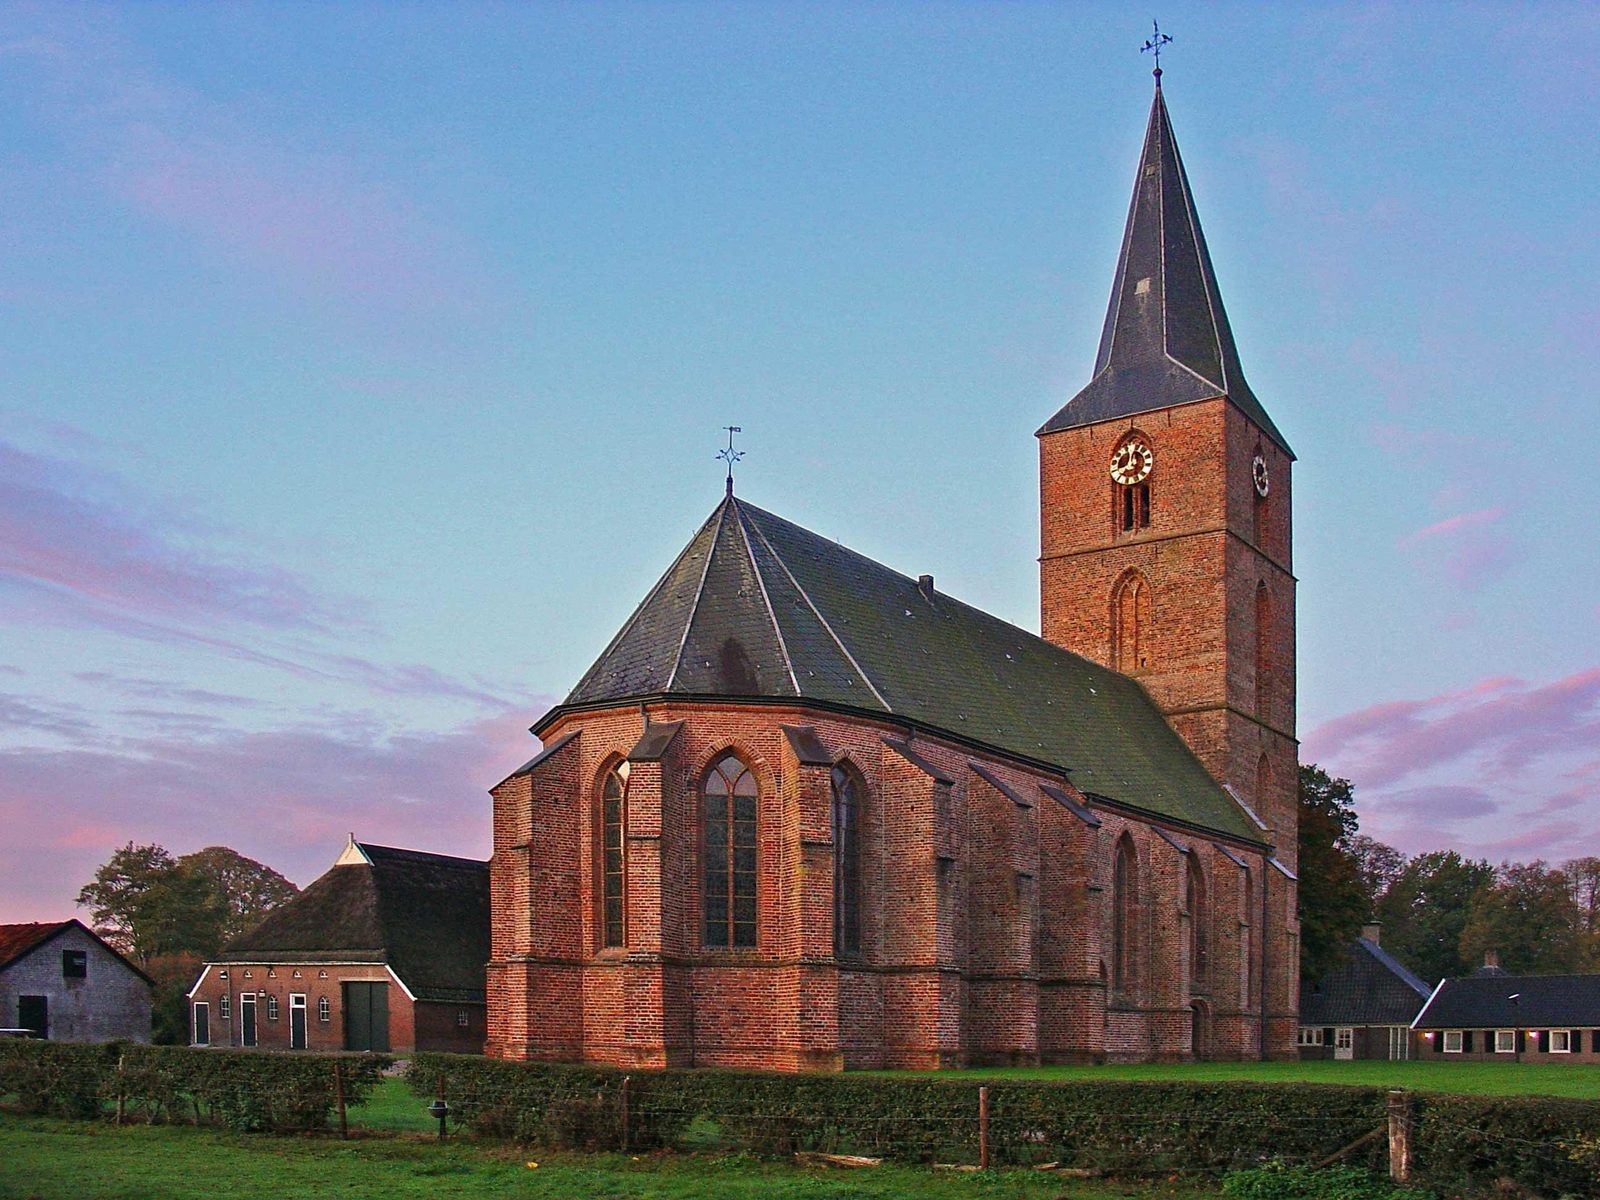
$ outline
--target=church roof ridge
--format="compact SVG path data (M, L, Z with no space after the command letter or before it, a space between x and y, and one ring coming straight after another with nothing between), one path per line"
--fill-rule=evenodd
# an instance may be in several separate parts
M1168 724L1139 683L746 501L730 496L723 499L562 704L539 721L534 732L549 728L564 710L663 696L808 701L878 717L891 716L1018 758L1072 772L1073 783L1127 806L1256 843L1260 835Z
M1291 458L1293 451L1246 382L1158 77L1092 379L1038 431L1040 435L1225 395Z

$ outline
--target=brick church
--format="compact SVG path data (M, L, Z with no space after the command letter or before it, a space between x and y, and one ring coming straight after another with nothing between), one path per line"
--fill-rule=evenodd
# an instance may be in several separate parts
M533 726L544 750L495 788L488 1052L504 1058L809 1070L1294 1056L1297 1027L1295 640L1290 511L1291 450L1243 377L1158 78L1093 379L1040 428L1042 639L747 502L729 492L564 702Z

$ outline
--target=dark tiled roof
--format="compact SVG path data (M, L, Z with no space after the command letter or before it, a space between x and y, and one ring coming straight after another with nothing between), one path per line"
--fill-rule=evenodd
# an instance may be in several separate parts
M1070 771L1074 785L1119 804L1257 843L1259 831L1191 753L1138 683L1028 633L763 510L731 497L718 507L566 700L537 724L536 733L569 709L665 695L804 699L874 715L888 715L1063 772Z
M365 860L333 867L291 900L271 911L259 926L228 944L214 962L306 962L329 961L387 963L418 999L481 1002L485 999L485 965L489 956L488 866L486 862L353 842Z
M1291 458L1292 451L1246 382L1160 88L1155 94L1093 379L1038 432L1043 434L1225 395Z
M1349 947L1345 959L1314 983L1303 981L1300 992L1300 1021L1306 1025L1409 1025L1431 993L1432 988L1377 944L1362 937Z
M1416 1021L1417 1028L1436 1029L1600 1027L1600 974L1574 975L1518 976L1501 974L1447 979Z

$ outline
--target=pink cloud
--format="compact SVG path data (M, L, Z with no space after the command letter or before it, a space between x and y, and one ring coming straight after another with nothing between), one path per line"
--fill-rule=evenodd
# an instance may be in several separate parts
M1503 576L1519 557L1519 549L1501 523L1507 514L1503 507L1491 507L1449 517L1397 538L1397 548L1411 553L1417 566L1438 570L1454 587L1473 591Z
M1431 538L1437 538L1467 530L1493 524L1505 517L1505 509L1496 507L1457 515L1440 521L1401 537L1397 544L1403 548L1412 547Z
M271 865L303 885L328 867L348 831L375 842L481 857L490 851L489 788L533 753L538 744L526 733L530 715L549 701L543 698L438 733L413 730L389 731L358 715L267 731L221 730L127 739L111 745L0 751L0 825L12 832L0 845L0 915L11 920L72 916L75 891L119 844L128 840L160 842L177 854L220 842Z

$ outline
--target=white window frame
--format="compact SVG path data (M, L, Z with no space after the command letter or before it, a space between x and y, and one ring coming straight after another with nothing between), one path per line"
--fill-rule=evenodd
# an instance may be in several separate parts
M458 1008L456 1015L456 1024L458 1028L468 1028L470 1025L470 1013L468 1009L462 1008Z
M1443 1034L1443 1053L1453 1053L1458 1054L1463 1053L1463 1039L1464 1035L1462 1030L1446 1030Z
M1494 1053L1514 1054L1516 1050L1516 1031L1501 1029L1494 1032Z
M225 1022L230 1020L230 999L231 993L227 992L223 992L218 995L218 1019Z
M211 1045L210 1036L210 1004L202 1001L194 1004L193 1009L191 1031L191 1044L197 1046L207 1046ZM199 1041L197 1036L200 1010L205 1010L208 1039L203 1042Z
M279 1003L277 995L269 993L266 999L266 1015L268 1021L276 1022L279 1018Z
M1320 1047L1324 1045L1323 1030L1321 1026L1315 1027L1301 1026L1299 1032L1298 1045L1305 1047Z
M1549 1032L1549 1038L1548 1053L1571 1053L1571 1029L1554 1029Z
M318 998L318 1020L322 1023L328 1023L331 1019L331 1006L330 999L326 996L322 996Z

